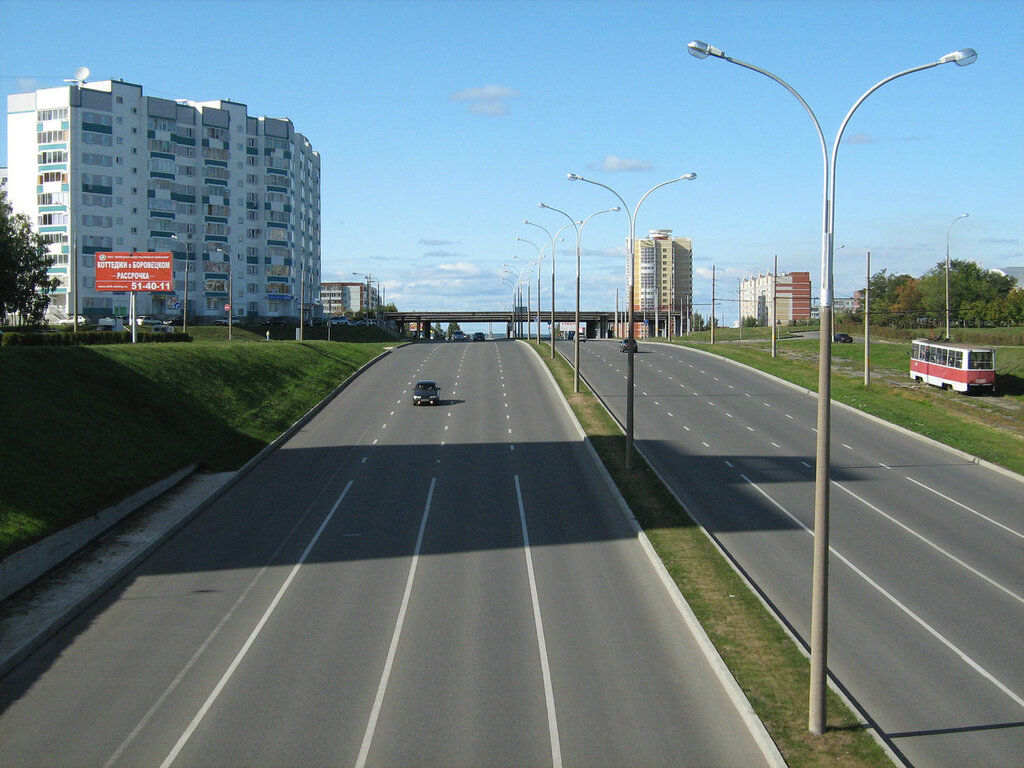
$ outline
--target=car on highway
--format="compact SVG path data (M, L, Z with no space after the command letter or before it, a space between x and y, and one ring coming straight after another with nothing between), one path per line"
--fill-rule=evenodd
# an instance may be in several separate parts
M439 395L440 389L436 381L431 380L423 380L416 382L413 391L413 405L427 404L436 405L440 403Z
M463 331L459 330L452 331L451 337L452 341L465 341L467 337Z
M474 332L472 339L474 341L485 341L485 334L482 332Z
M623 338L620 342L619 346L620 352L627 353L632 346L632 350L635 354L638 350L638 345L635 338L632 339L628 338Z
M853 339L851 335L844 333L836 333L833 337L833 343L852 343Z

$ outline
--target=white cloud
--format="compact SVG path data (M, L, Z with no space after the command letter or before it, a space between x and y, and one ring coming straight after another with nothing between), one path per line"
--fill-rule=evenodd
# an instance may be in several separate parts
M472 114L495 116L501 116L509 113L507 101L518 96L518 92L506 86L496 85L488 85L481 87L476 87L460 90L450 95L450 101L469 101L468 112Z
M879 140L865 133L856 133L858 134L853 134L846 138L843 143L854 145L865 145L878 143Z
M436 239L420 239L418 242L419 245L439 247L448 245L461 244L457 241L451 241Z
M629 158L622 158L612 155L606 155L599 167L600 170L608 172L641 171L652 170L653 166L647 162Z

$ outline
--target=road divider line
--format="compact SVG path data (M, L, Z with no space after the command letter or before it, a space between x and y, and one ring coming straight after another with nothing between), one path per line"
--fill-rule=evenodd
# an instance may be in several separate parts
M1013 529L973 509L950 497L929 487L909 476L905 476L907 480L929 491L996 526L1020 538L1024 538L1024 534ZM891 469L889 466L885 468Z
M357 768L363 768L366 762L388 683L402 630L416 572L422 543L436 481L436 476L431 480L412 559L405 589L394 631L362 744L355 764Z
M1020 706L1024 708L1024 699L1005 685L983 667L941 634L923 619L911 610L833 547L829 546L830 553L843 563L879 593L978 673ZM813 530L806 525L784 507L770 495L742 473L740 477L813 538Z
M906 532L937 551L959 565L1020 603L1024 604L1024 596L1019 595L973 567L911 528L836 481L832 480L832 484L845 492L869 508Z
M354 482L350 480L324 519L259 621L219 681L189 725L161 764L161 768L169 768L214 703L246 655L297 574L310 552L329 523Z
M528 576L539 649L552 757L554 768L561 768L562 764L554 698L541 614L527 526L519 478L516 474L514 478L526 559Z

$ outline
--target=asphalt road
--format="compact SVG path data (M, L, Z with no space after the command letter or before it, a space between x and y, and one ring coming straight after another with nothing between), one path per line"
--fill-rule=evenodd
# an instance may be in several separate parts
M359 377L314 419L71 624L0 681L0 766L248 766L401 765L758 766L767 761L647 559L533 352L513 342L421 344L397 350ZM435 378L442 386L442 405L413 408L409 390L417 378Z
M1024 753L1024 484L840 407L832 407L829 671L904 759L915 766L1022 766ZM802 642L809 638L814 481L816 398L723 359L697 351L641 342L635 365L635 439L691 511L720 543ZM615 342L589 341L581 346L582 373L624 424L626 357ZM572 345L567 342L557 346L571 361Z

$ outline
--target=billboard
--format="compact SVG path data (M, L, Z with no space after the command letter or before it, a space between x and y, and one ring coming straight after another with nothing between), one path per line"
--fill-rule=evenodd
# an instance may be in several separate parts
M96 257L96 291L174 291L172 253L168 252L153 253L147 252L97 252Z

